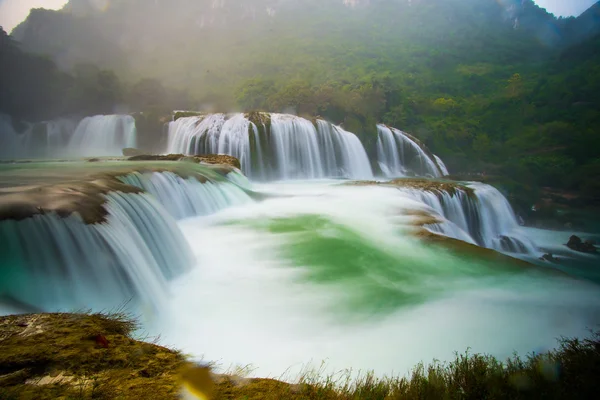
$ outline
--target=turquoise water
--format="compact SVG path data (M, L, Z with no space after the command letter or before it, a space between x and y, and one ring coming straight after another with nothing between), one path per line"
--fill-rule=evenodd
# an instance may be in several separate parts
M106 311L131 299L132 291L119 288L135 283L147 294L132 304L150 335L161 335L161 343L208 361L216 361L223 368L252 365L254 375L294 380L301 372L324 363L327 373L346 369L373 370L379 374L404 374L419 361L450 360L456 350L489 353L501 358L552 348L560 336L585 336L600 326L600 293L596 257L577 254L564 247L568 234L509 226L513 235L534 240L540 252L518 256L534 260L549 249L568 260L558 266L542 263L528 266L503 258L489 258L472 249L424 243L417 237L419 218L435 210L409 192L390 187L344 186L338 181L283 182L252 186L240 177L227 175L229 190L220 186L226 178L208 167L178 163L160 163L210 177L214 184L205 186L167 174L163 176L137 176L135 183L155 194L157 202L148 200L147 218L139 218L141 206L130 207L111 217L111 222L93 228L101 231L95 247L55 235L68 222L42 215L24 230L8 226L15 221L3 221L5 243L10 244L15 231L24 232L25 249L41 248L17 259L8 252L3 265L19 263L29 272L18 276L24 290L13 291L25 301L45 296L69 294L75 298L70 304L61 303L62 311L98 300ZM110 172L127 172L144 164L111 161L97 164L65 163L50 169L47 164L2 166L1 185L62 181ZM488 197L488 221L506 222L495 209L505 210L504 198ZM189 252L191 264L174 269L177 263L163 259L168 250L157 250L174 239L180 246L169 245L172 260ZM53 277L51 290L43 290L50 280L34 279L32 264ZM70 280L54 273L65 268L60 257L70 257ZM79 237L90 228L71 218L72 229ZM109 283L102 263L120 266ZM112 238L111 248L119 250L120 258L104 250L105 238ZM212 207L187 207L194 203L214 199ZM169 229L156 229L154 216L158 215ZM461 232L446 219L443 232ZM210 188L211 196L197 194ZM143 247L148 251L132 257ZM132 278L120 279L123 271ZM142 282L155 282L153 289Z
M598 285L556 273L552 269L520 267L510 262L488 262L473 254L461 254L443 247L424 244L414 237L413 217L405 216L407 210L419 209L419 205L398 190L373 187L341 187L332 182L308 183L260 185L257 190L281 195L261 202L230 208L212 216L181 221L180 226L196 256L197 267L170 285L172 296L164 311L150 327L152 332L160 332L164 340L200 358L217 361L226 369L232 365L254 365L254 375L281 377L292 380L301 371L325 363L327 370L374 370L380 374L405 374L416 362L451 359L454 351L472 350L507 358L515 351L525 354L554 347L559 336L584 336L600 324L600 291Z

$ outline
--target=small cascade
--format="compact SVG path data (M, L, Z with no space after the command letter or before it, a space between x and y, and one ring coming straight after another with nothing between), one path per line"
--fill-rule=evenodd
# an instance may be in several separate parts
M123 148L135 148L137 144L135 119L129 115L97 115L99 116L88 117L82 120L77 127L68 144L69 152L74 156L84 157L97 156L121 156Z
M314 179L316 178L344 178L367 179L373 176L366 152L360 141L355 135L320 119L314 123L306 119L291 115L281 114L260 114L264 121L251 121L245 114L212 114L204 116L182 118L170 123L168 153L201 154L228 154L240 159L242 170L248 177L257 180Z
M503 251L510 252L533 253L535 252L535 246L531 240L525 235L520 232L519 225L515 214L508 200L495 188L486 184L473 182L469 184L475 191L479 204L477 208L477 220L483 243L483 246Z
M322 153L322 160L327 176L334 177L352 177L356 179L367 179L372 178L372 173L369 160L366 152L362 144L356 135L344 130L340 127L321 120L317 120L319 145Z
M159 203L147 194L124 194L117 191L105 195L106 202L104 206L108 213L105 222L86 225L77 213L63 219L55 214L37 215L20 221L6 220L0 222L0 258L2 266L0 273L0 296L48 311L61 309L114 307L134 297L146 304L156 306L163 301L166 281L188 269L193 264L193 257L185 239L174 221Z
M442 174L442 176L446 176L450 175L448 170L445 164L441 158L436 155L433 155L436 162Z
M508 253L533 254L537 252L535 244L527 237L521 231L515 215L507 199L494 187L480 183L469 183L469 187L474 190L471 194L458 187L453 194L445 191L437 192L424 191L411 189L400 189L430 207L435 215L441 216L445 223L428 225L428 230L484 247Z
M419 176L440 177L448 172L442 161L437 157L424 150L422 146L402 131L379 124L378 126L377 157L380 168L384 175L388 177L394 177L415 175Z
M124 183L138 187L155 197L158 201L174 218L179 219L196 216L210 215L228 207L247 203L252 201L250 197L246 192L232 181L239 178L240 174L235 172L229 173L237 176L231 180L215 181L207 180L203 183L192 177L185 179L171 172L165 172L143 173L135 172L119 178Z

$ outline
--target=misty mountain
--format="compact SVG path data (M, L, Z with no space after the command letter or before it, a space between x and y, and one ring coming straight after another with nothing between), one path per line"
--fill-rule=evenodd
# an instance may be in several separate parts
M358 135L368 149L374 150L377 138L376 124L381 122L411 132L456 170L483 170L517 178L521 184L576 188L596 197L599 192L600 162L597 157L600 95L598 4L577 18L556 18L528 0L254 0L250 1L208 0L73 0L61 11L33 10L28 19L14 30L11 38L2 34L0 77L0 112L28 121L71 115L144 112L144 121L138 121L140 131L160 135L165 118L174 108L226 112L230 110L288 112L325 118Z
M491 49L507 63L546 57L554 47L585 39L597 31L599 24L588 12L577 19L558 19L528 0L253 0L241 2L230 0L114 0L110 2L99 0L71 0L61 11L33 10L27 20L17 27L12 34L25 51L49 55L65 70L81 63L90 63L132 76L143 75L165 79L174 85L203 84L204 77L200 72L221 70L225 64L227 72L250 76L260 55L268 58L273 51L319 52L321 57L334 62L339 49L353 48L358 43L385 51L419 53L425 45L428 50L443 53L452 52L464 62L484 62Z

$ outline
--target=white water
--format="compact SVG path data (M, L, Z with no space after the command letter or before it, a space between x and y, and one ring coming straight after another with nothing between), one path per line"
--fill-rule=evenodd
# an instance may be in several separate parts
M270 114L271 122L270 129L255 126L242 114L212 114L208 116L181 118L169 125L169 134L168 153L200 154L228 154L240 159L242 170L247 176L257 180L273 180L310 179L332 177L360 179L367 179L372 177L371 167L364 147L355 135L324 121L317 121L318 130L311 121L296 116L281 114ZM261 135L260 130L268 132Z
M427 226L431 231L501 252L534 255L540 253L533 242L525 233L518 223L513 210L506 198L496 189L489 185L473 182L468 185L474 190L475 198L470 198L467 193L460 189L453 195L447 192L435 193L411 189L399 189L430 207L427 211L434 215L446 220L445 223Z
M77 127L68 144L69 151L72 155L93 157L102 156L122 156L122 148L135 148L137 144L135 120L132 116L126 115L98 115L96 116L84 118Z
M262 184L260 190L285 196L224 210L215 215L181 221L180 226L198 261L198 267L172 283L172 297L151 331L161 335L165 342L204 359L217 361L226 369L232 365L254 366L253 375L294 380L307 365L318 368L323 360L329 372L350 368L374 371L379 374L404 374L419 361L452 360L454 351L485 352L503 358L518 350L521 354L553 348L559 336L584 336L600 323L600 290L595 285L533 270L504 269L503 264L488 265L476 259L423 245L408 234L413 217L405 216L405 211L430 208L403 191L377 187L339 187L328 182Z
M136 147L136 130L134 117L126 115L99 115L85 118L79 122L75 119L64 118L32 124L27 122L23 122L23 132L18 132L14 129L10 116L0 115L0 159L37 158L80 157L121 156L123 147Z
M174 218L179 219L195 216L209 215L228 207L246 203L252 201L248 194L232 181L226 180L219 182L208 181L201 183L195 178L185 179L171 172L153 173L140 173L136 172L120 178L123 182L142 189L156 198ZM233 172L229 174L241 175Z
M7 220L0 222L0 241L3 245L0 254L3 268L0 281L0 294L47 311L59 310L71 310L117 306L135 296L145 305L158 307L166 301L166 280L187 270L193 264L190 250L174 221L160 205L149 195L112 193L107 195L105 207L108 212L106 224L85 225L77 213L65 219L52 214L40 215L20 221Z
M394 128L390 128L384 125L378 125L377 158L380 168L386 177L395 177L413 175L421 176L440 177L448 174L448 170L438 157L430 158L428 154L415 142L411 139L403 132Z
M450 360L454 351L485 352L503 358L518 350L521 354L553 348L559 336L584 336L600 324L600 291L596 285L532 269L517 269L499 262L485 262L470 254L459 254L442 247L428 247L414 237L415 209L433 213L442 221L438 227L455 236L470 235L475 221L493 224L491 229L479 227L481 240L514 228L500 192L474 183L477 196L481 199L477 218L469 217L470 204L459 195L436 202L428 195L422 198L410 191L384 187L341 186L335 181L283 182L256 186L268 199L258 202L250 200L234 182L247 185L238 174L207 185L163 173L126 176L123 180L147 190L154 195L108 195L108 224L85 226L77 216L61 219L53 215L0 223L0 242L6 244L0 252L3 265L0 295L48 310L107 309L136 294L143 305L152 305L157 312L145 327L152 334L161 334L164 343L223 366L251 364L257 368L253 374L293 380L307 365L317 367L325 360L328 372L347 368L373 370L379 374L404 374L419 361ZM211 201L219 190L227 202ZM182 219L177 226L170 214L177 217L202 216ZM190 248L193 253L193 268L188 269ZM511 222L498 225L500 216Z
M443 177L444 176L448 176L449 174L449 172L445 164L441 158L436 155L434 155L435 160L441 171Z

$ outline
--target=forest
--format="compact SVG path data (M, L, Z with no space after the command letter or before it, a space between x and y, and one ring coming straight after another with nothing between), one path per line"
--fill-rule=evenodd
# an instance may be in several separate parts
M530 1L422 0L414 5L396 0L353 2L353 8L335 1L272 2L255 0L237 8L224 2L221 9L208 9L204 1L157 2L141 9L135 0L121 1L105 12L77 9L73 1L62 11L33 10L28 19L9 35L2 30L0 112L24 120L35 121L67 115L146 112L157 119L175 109L218 111L271 111L323 117L357 134L370 152L375 150L376 123L385 123L415 135L444 159L456 174L483 174L510 178L514 187L533 188L547 187L574 192L593 203L600 198L599 124L600 120L600 36L597 24L598 4L579 18L558 19ZM181 21L185 4L186 15L195 15L195 20L174 27L174 21ZM129 15L131 25L145 31L123 28ZM156 25L143 22L164 15ZM116 35L120 37L129 46L117 45ZM198 7L196 15L188 7ZM267 13L256 12L267 6Z

